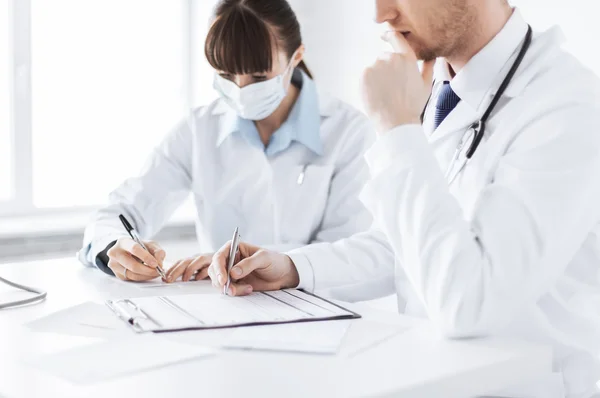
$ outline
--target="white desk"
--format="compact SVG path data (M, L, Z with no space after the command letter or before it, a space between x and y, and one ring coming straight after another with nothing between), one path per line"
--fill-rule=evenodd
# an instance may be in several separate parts
M0 311L0 396L17 397L31 396L124 397L144 396L149 397L237 397L241 396L280 397L342 397L375 396L413 397L467 397L485 394L539 377L550 370L551 352L548 348L503 340L487 339L464 341L446 341L440 338L427 323L417 322L417 326L353 357L319 356L300 354L230 351L221 351L215 356L91 385L71 385L66 381L26 366L22 360L25 355L70 348L81 344L80 339L61 335L31 332L21 325L37 318L86 301L153 293L100 274L98 270L83 267L72 258L20 264L0 264L0 275L15 281L47 289L49 296L45 303L19 309ZM379 321L398 324L415 324L414 320L396 314L379 312L361 305L352 307L363 315L364 319L356 322ZM202 292L212 288L202 281L196 289ZM6 289L2 289L2 298L7 298ZM90 365L82 357L82 366Z

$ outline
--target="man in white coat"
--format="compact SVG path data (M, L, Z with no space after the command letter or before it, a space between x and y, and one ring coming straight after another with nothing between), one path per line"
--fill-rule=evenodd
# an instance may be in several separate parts
M596 393L595 384L600 378L598 360L600 353L600 84L597 77L561 48L561 33L556 29L533 34L523 17L504 0L377 0L377 20L393 30L386 37L395 50L376 61L363 75L363 94L368 114L378 127L378 140L366 155L372 176L361 197L375 218L374 230L336 242L309 246L285 254L270 252L248 244L241 245L242 260L231 270L233 294L298 286L310 290L333 289L347 299L365 299L389 293L382 287L395 285L401 313L429 318L450 338L493 335L511 336L552 345L555 349L554 372L544 379L503 395L537 397L589 397ZM208 274L220 289L226 280L225 263L228 245L215 255ZM416 61L424 61L421 71Z

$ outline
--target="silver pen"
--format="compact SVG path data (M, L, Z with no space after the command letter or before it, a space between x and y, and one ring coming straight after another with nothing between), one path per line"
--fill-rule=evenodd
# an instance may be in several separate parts
M149 253L151 252L148 249L144 244L137 233L137 232L131 225L125 217L122 214L118 216L120 220L132 239L137 243L145 250ZM165 271L159 265L156 269L159 274L161 278L166 279Z
M235 259L239 246L239 232L237 226L234 231L234 232L230 249L228 262L227 267L227 281L225 287L224 285L223 294L227 294L229 290L231 279L230 272L234 265Z

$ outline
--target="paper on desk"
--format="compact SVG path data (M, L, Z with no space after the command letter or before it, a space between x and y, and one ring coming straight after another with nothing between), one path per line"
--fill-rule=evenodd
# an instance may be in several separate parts
M37 332L56 333L77 336L106 339L124 335L133 335L132 330L122 321L117 318L106 305L93 302L88 302L59 311L31 322L26 325L29 329Z
M398 335L406 332L412 328L406 325L390 324L362 319L362 320L353 322L347 333L342 347L339 353L340 356L350 358L358 356L365 352L379 347Z
M299 352L323 354L336 354L352 321L347 320L337 321L311 322L261 326L235 329L223 346L227 348L235 348L276 351Z
M27 363L32 366L76 384L90 384L142 372L149 371L190 360L209 356L214 354L215 350L210 348L180 344L167 340L155 335L136 335L123 339L119 339L81 347L49 355L42 356L28 360Z
M147 282L141 282L134 285L139 288L149 288L172 287L180 287L193 285L194 283L198 283L198 281L192 281L186 282L182 281L178 281L170 283L163 282L162 280L154 280Z

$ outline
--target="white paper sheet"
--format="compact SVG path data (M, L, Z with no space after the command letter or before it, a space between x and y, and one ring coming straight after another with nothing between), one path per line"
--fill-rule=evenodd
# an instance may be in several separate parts
M174 287L189 286L190 284L197 283L197 281L186 282L180 281L169 283L164 282L159 279L155 279L147 282L141 282L136 284L135 286L142 289L151 288L163 288Z
M375 349L389 340L411 329L409 326L383 323L363 319L358 321L353 322L346 335L342 346L338 354L342 357L351 358L360 356L361 354L370 350Z
M85 337L106 339L128 335L133 335L134 333L124 322L116 317L104 303L87 302L82 304L59 311L26 324L29 329L36 332L54 333Z
M298 352L322 354L336 354L352 321L345 320L336 321L312 322L262 326L235 329L223 346L227 348L232 348L262 350L292 352Z
M181 344L170 341L154 335L136 335L128 338L80 347L70 350L34 358L27 361L28 365L35 367L76 384L91 384L136 373L158 369L166 366L212 355L216 352L212 349Z
M222 347L226 348L239 349L310 353L319 354L338 354L339 356L351 358L377 347L394 337L409 330L409 327L362 320L343 320L341 321L313 322L293 324L273 325L236 329L222 341Z

